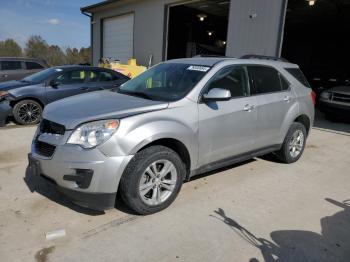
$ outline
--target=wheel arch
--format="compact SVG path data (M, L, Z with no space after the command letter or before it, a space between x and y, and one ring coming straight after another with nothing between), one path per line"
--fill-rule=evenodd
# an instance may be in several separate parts
M18 103L25 100L32 100L38 103L39 103L42 108L43 109L45 105L44 102L39 99L40 98L34 97L21 97L21 98L10 101L10 105L12 108Z
M311 121L309 117L305 114L303 114L299 115L299 116L295 118L293 122L301 123L305 128L308 136L311 126Z
M189 175L191 168L191 157L188 149L185 144L180 141L180 140L173 138L159 138L147 144L142 146L137 152L139 152L143 150L152 146L159 145L161 145L169 148L176 152L184 163L186 167L186 177L183 179L187 179Z

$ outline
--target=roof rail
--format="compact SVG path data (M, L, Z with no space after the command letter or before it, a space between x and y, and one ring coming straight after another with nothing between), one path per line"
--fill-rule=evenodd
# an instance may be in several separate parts
M194 58L205 57L209 58L210 57L224 58L227 56L218 55L204 54L201 54L193 56Z
M257 59L270 60L284 62L289 62L289 61L283 58L276 57L270 56L258 55L252 54L248 54L250 55L245 55L240 58L243 59Z

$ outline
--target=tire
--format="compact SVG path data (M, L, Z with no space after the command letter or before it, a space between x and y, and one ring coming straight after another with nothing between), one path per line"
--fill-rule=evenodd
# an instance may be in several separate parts
M15 104L15 105L13 109L13 115L16 122L21 125L32 125L37 124L40 122L42 114L42 106L37 102L33 100L23 100Z
M185 165L176 152L164 146L152 146L145 149L136 154L128 165L121 179L119 189L122 200L132 210L141 215L145 215L158 212L166 208L174 201L180 190L186 173L186 169ZM166 167L169 172L162 169ZM155 168L157 172L153 172ZM164 176L162 181L162 175Z
M302 154L304 150L306 142L307 135L305 126L300 123L296 122L294 122L288 131L283 143L282 148L278 151L276 153L277 158L283 162L288 164L291 163L298 161ZM296 136L297 133L298 135L302 134L301 139L303 140L301 144L300 139L298 143ZM291 143L293 143L293 139L296 139L294 144ZM293 148L294 146L294 150L293 152Z

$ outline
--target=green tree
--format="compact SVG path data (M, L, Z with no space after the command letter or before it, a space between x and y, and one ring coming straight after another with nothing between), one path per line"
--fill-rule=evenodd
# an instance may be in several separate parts
M11 57L21 57L22 55L22 48L18 45L16 41L12 39L7 39L4 41L0 41L0 57L8 56Z
M25 51L26 56L30 58L42 59L47 60L47 59L49 55L49 46L45 40L40 36L36 35L30 37L29 38L26 44Z
M59 46L55 45L51 45L48 49L48 55L46 59L49 65L54 66L62 65L67 64L67 61L65 53L63 52Z
M79 54L81 61L80 63L85 63L83 64L87 63L91 64L91 49L90 47L86 48L82 47L79 51Z
M81 61L78 49L76 48L72 48L68 47L66 50L66 56L68 65L69 64L77 64L82 63L79 61Z

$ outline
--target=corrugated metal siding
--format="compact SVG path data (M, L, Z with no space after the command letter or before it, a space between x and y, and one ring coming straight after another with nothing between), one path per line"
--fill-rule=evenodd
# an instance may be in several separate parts
M278 56L279 54L281 32L281 23L284 18L284 14L285 0L231 0L229 24L227 46L226 55L229 56L239 57L246 54L254 54L274 56Z
M134 39L133 41L134 29L133 31L134 23L134 13L104 19L103 22L103 56L108 57L119 60L123 63L127 62L129 58L133 57L133 47Z

